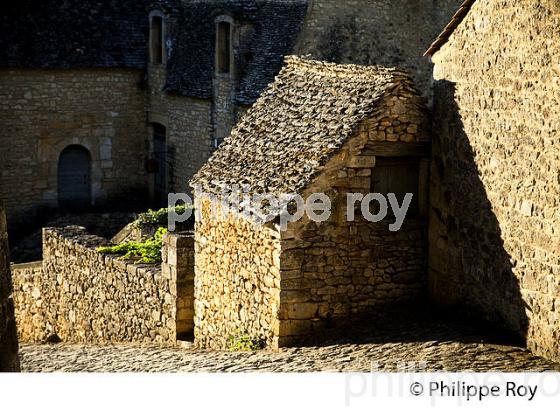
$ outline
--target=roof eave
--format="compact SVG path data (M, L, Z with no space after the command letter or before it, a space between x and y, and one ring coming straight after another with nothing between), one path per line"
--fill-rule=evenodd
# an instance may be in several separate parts
M462 4L459 9L454 15L451 20L447 25L442 32L437 38L430 46L428 50L424 54L424 56L432 56L436 53L447 43L451 36L462 22L467 15L476 0L465 0Z

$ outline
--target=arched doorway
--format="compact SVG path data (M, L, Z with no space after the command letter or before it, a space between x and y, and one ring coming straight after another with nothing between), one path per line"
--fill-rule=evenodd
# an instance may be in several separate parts
M78 207L91 205L91 157L89 152L85 147L78 145L71 145L64 149L60 156L58 166L58 201L60 207Z
M154 197L155 201L158 206L165 206L167 203L167 174L168 170L167 163L168 161L167 156L168 154L166 138L166 127L157 123L152 123L153 135L153 151L154 159L157 165L154 176Z

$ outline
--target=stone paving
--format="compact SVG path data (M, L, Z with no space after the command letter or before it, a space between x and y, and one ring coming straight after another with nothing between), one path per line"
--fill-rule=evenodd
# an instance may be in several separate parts
M26 372L368 372L373 368L380 371L402 371L403 363L418 362L411 370L426 371L495 371L506 372L529 371L560 371L560 365L535 356L526 350L488 335L464 326L441 321L411 319L397 324L354 329L353 339L324 340L321 346L311 347L286 348L276 352L267 351L253 352L217 352L196 350L192 348L130 345L92 346L59 344L55 345L33 345L23 344L20 348L22 370Z

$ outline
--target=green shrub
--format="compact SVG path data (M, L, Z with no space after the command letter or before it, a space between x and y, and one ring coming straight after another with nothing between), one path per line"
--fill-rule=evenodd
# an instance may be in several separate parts
M153 237L143 242L129 242L114 246L102 247L97 248L97 251L104 254L122 255L121 259L134 259L141 263L160 263L162 260L161 255L161 251L163 244L163 236L167 233L167 229L163 228L159 228Z
M253 339L248 335L241 332L236 332L235 334L230 336L228 340L228 347L230 351L255 351L263 349L265 344L263 340Z
M157 210L151 210L151 209L144 213L138 215L138 216L134 223L135 227L150 226L157 226L166 227L168 224L168 214L170 210L174 210L177 214L181 215L189 209L194 209L191 205L180 205L170 208L164 208Z

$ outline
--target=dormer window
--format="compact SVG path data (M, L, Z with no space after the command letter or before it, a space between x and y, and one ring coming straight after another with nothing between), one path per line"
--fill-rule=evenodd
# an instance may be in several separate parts
M159 13L153 13L150 18L150 62L153 64L163 64L165 57L165 45L164 20L163 16Z
M217 74L229 74L231 71L231 65L233 60L232 33L232 22L228 21L218 21L216 28L217 31L216 36L216 70Z

